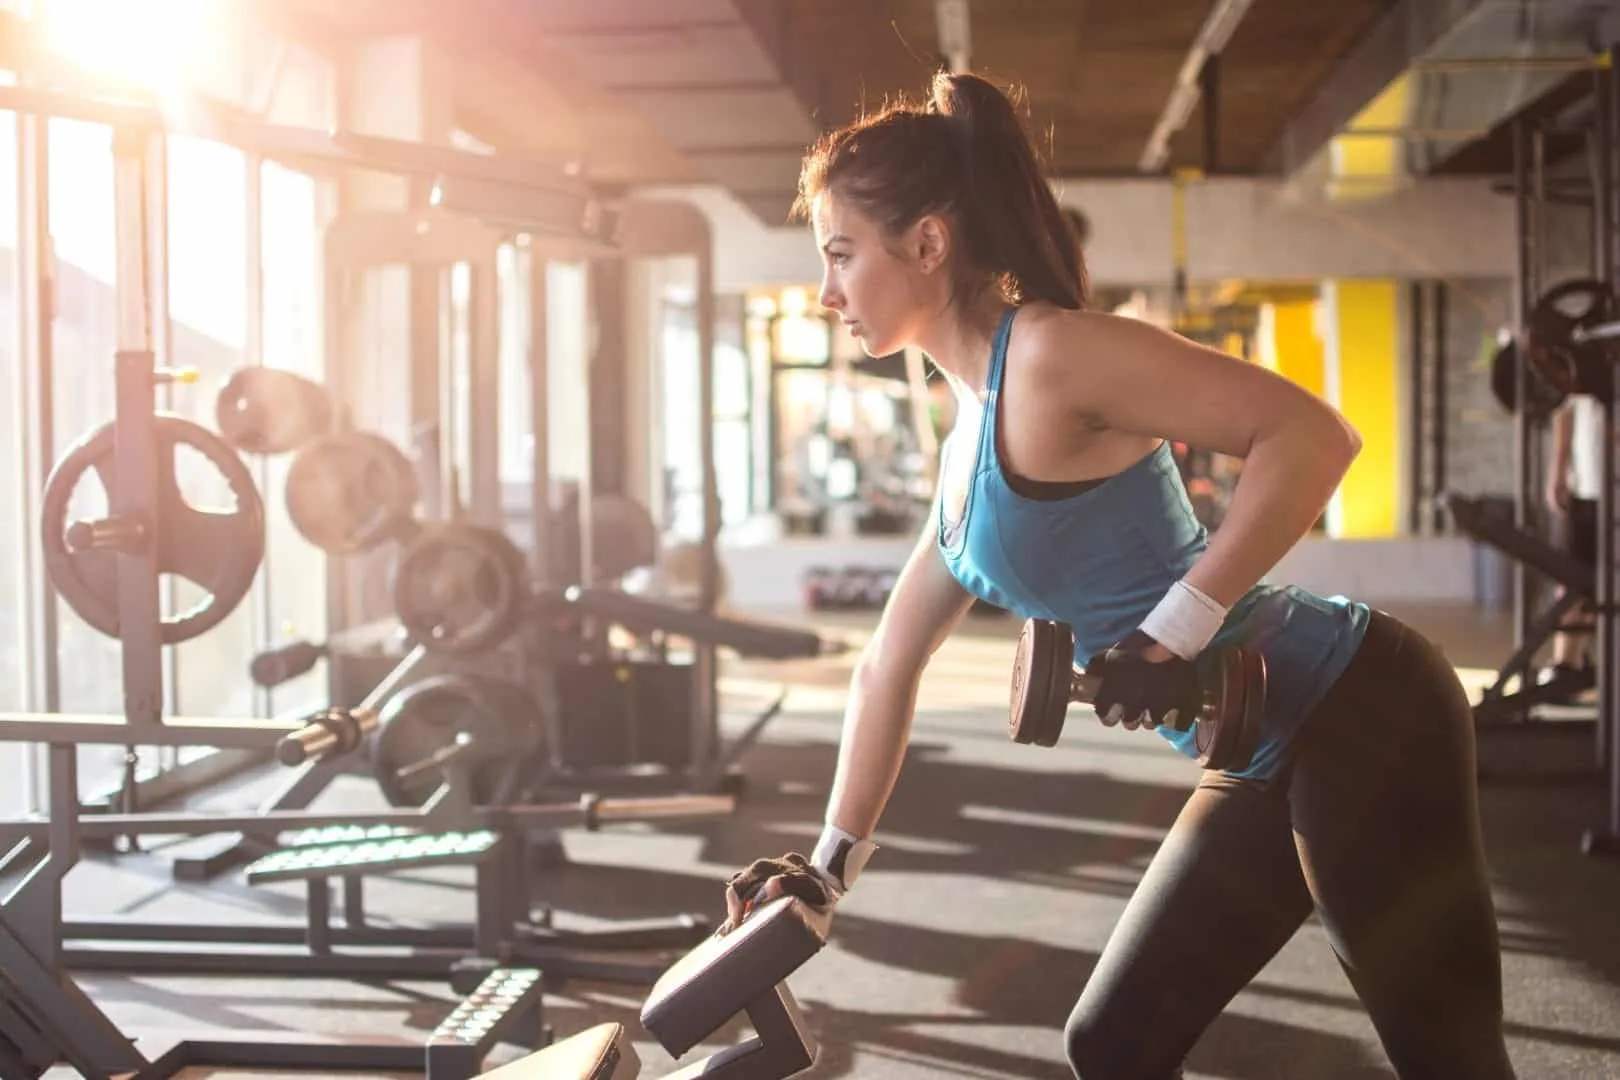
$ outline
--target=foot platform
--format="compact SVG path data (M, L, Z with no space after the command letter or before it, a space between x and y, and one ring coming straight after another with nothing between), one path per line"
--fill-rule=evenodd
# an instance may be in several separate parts
M308 880L336 876L382 874L444 865L478 865L492 856L503 837L490 829L468 832L398 835L320 843L306 843L282 848L255 861L246 869L246 879L251 885L290 880Z
M468 1080L481 1074L483 1061L496 1044L505 1041L524 1042L531 1046L539 1045L542 1022L543 976L538 969L500 968L491 972L434 1031L426 1043L426 1071L428 1080Z

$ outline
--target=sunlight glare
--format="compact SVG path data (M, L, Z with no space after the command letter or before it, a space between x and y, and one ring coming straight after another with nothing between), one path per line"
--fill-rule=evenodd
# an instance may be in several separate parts
M161 95L180 90L198 65L211 15L218 15L218 0L43 0L38 16L47 46L63 59L101 77L145 89Z

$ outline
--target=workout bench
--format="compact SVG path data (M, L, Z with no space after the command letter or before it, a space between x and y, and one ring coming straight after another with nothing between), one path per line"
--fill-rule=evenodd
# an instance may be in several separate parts
M1453 492L1441 495L1441 501L1458 528L1472 539L1488 544L1540 573L1564 588L1564 594L1534 620L1524 635L1524 641L1498 669L1497 675L1474 710L1476 722L1485 723L1515 718L1525 719L1530 708L1540 703L1559 701L1569 694L1563 686L1530 684L1509 695L1505 690L1510 681L1521 673L1540 649L1557 631L1572 628L1568 621L1569 612L1580 602L1593 602L1597 593L1594 568L1583 564L1539 538L1486 511L1479 500Z
M663 1080L711 1077L721 1080L779 1080L802 1073L814 1064L820 1050L784 980L825 944L825 924L795 898L784 897L767 904L727 936L711 936L674 964L654 986L641 1011L642 1025L676 1059L744 1011L756 1032L751 1038L680 1068ZM632 1080L640 1075L640 1063L622 1023L604 1023L574 1035L543 1050L482 1075L481 1080Z

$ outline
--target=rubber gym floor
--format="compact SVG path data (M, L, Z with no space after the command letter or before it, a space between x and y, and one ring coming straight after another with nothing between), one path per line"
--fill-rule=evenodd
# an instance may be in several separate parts
M883 851L836 917L830 946L790 981L822 1046L817 1078L1066 1077L1059 1031L1117 916L1199 770L1152 735L1105 729L1076 707L1061 745L1050 750L1011 745L1004 732L1015 625L1010 619L972 619L942 650L926 677L907 767L882 828ZM1485 825L1503 940L1509 1044L1521 1078L1620 1078L1620 861L1593 860L1578 851L1581 829L1602 820L1605 796L1599 785L1491 784L1483 789ZM731 731L747 721L780 681L792 685L784 709L746 760L749 788L739 813L727 819L564 835L568 864L542 880L539 899L556 905L560 926L689 911L720 915L722 878L747 860L812 843L832 772L848 661L828 659L781 665L728 665L724 688ZM1309 922L1212 1026L1190 1056L1188 1078L1359 1080L1391 1075L1370 1026L1317 926ZM84 977L81 983L125 1029L215 1026L426 1035L454 1004L447 986L432 984L359 985L325 980ZM159 859L81 865L67 880L70 915L120 911L164 919L251 920L266 914L300 917L300 886L176 885ZM470 872L428 870L370 886L367 899L378 918L463 921L471 916ZM1389 607L1441 641L1469 682L1477 683L1511 648L1509 623L1474 612ZM547 998L547 1018L559 1038L610 1018L635 1026L641 991L572 982ZM209 792L203 805L248 807L273 775L236 790ZM379 806L376 794L357 780L324 796L332 805ZM648 1079L669 1071L669 1058L643 1034L636 1041ZM870 618L827 619L828 630L859 641ZM746 1033L740 1020L706 1045L708 1053ZM214 1070L216 1080L272 1074ZM519 1053L503 1047L491 1064Z

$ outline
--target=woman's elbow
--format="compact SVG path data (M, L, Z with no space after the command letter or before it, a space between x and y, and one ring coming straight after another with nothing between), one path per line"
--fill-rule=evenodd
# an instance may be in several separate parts
M1308 422L1301 427L1309 431L1308 441L1312 444L1313 457L1347 470L1362 450L1362 438L1358 430L1339 410L1324 402L1317 402Z
M1332 435L1333 446L1340 454L1346 468L1359 456L1363 443L1361 434L1345 417L1335 413L1336 422Z

